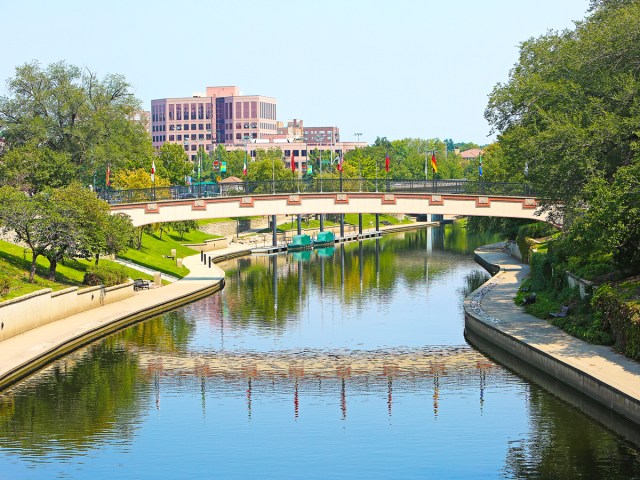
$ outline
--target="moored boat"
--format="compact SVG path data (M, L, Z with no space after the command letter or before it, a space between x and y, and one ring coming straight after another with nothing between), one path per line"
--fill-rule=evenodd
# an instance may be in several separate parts
M313 246L316 247L333 246L335 243L335 234L331 231L323 231L319 232L313 242Z
M306 250L312 248L313 242L310 236L305 234L300 235L294 235L292 242L287 245L288 250L293 251Z

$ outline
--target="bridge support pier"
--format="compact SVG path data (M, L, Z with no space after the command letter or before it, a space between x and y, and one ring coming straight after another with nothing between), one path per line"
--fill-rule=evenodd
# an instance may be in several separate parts
M301 233L301 228L302 218L301 214L298 214L297 217L297 234L300 235Z
M277 226L276 215L272 215L271 217L272 235L272 246L276 247L277 245Z
M343 239L344 235L344 214L340 214L340 235Z
M377 212L375 215L375 227L376 231L380 231L379 222L379 215Z
M363 220L362 215L360 212L358 215L358 234L360 234L360 236L363 232Z
M320 223L320 227L319 225L320 232L323 232L324 230L324 215L322 214L320 214L319 219Z

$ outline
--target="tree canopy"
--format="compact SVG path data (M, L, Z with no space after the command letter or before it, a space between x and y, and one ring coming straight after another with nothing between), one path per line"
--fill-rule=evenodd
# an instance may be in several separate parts
M134 119L140 112L140 103L130 91L130 86L122 75L107 75L100 80L94 72L61 62L55 63L44 68L36 61L17 67L15 76L7 81L9 95L0 97L0 120L8 146L2 158L3 183L15 184L24 181L24 189L37 192L44 183L55 185L68 185L72 179L79 180L85 185L92 184L103 185L108 162L112 172L122 168L130 169L151 163L152 148L150 138L143 123ZM21 169L24 164L35 165L21 177ZM46 160L54 160L53 165L48 165Z
M640 203L638 184L640 124L640 4L636 1L612 0L593 0L592 6L593 13L570 30L548 33L538 38L526 40L521 46L519 61L511 71L509 81L494 88L485 115L497 133L506 174L514 176L528 167L528 176L540 197L548 199L545 205L557 221L564 223L565 231L574 228L575 248L585 253L612 252L619 262L632 261L640 268L640 253L631 258L625 255L631 251L640 252L640 234L634 216L629 216ZM603 218L615 219L615 230L622 234L610 236L611 230L603 228ZM588 236L578 234L578 229L584 230L586 224L592 229Z

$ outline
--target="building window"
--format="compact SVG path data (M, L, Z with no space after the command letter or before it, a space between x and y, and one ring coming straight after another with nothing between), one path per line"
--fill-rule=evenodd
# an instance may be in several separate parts
M242 140L242 136L241 133L236 133L236 140Z
M193 144L191 144L191 151L196 151L197 149L197 145Z
M189 124L185 124L184 123L183 128L185 131L189 130Z
M242 118L242 103L240 102L236 102L235 113L235 118Z
M176 120L182 120L182 112L181 105L177 104L176 107Z
M202 133L198 135L198 139L200 140L204 140L204 133L203 135Z
M211 129L211 125L212 124L209 123L205 124L205 129L208 131L212 130Z
M198 124L198 130L204 130L204 124Z
M169 131L174 131L175 129L175 125L171 124L169 126Z
M191 136L191 140L194 140L195 141L197 137L196 134L192 134Z
M198 119L200 120L204 119L204 107L203 103L199 103L198 106Z
M169 106L169 120L174 120L174 105L172 104L170 105Z
M181 141L182 139L182 135L177 135L177 141Z
M289 150L285 150L284 152L284 156L286 157L290 157L291 153L291 151Z
M195 120L196 118L196 104L194 103L195 104L191 104L191 120Z
M206 140L211 140L212 135L208 133L206 135Z

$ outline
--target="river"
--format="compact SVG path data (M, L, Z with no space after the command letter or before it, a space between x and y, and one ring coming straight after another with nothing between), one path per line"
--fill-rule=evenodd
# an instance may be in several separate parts
M470 345L464 337L463 297L489 278L470 255L476 246L496 241L495 236L470 236L460 224L396 234L328 249L273 256L243 257L220 265L227 273L226 288L215 295L131 327L66 356L0 395L0 479L63 478L227 478L367 478L543 478L640 478L640 456L635 429L591 403L485 345Z

